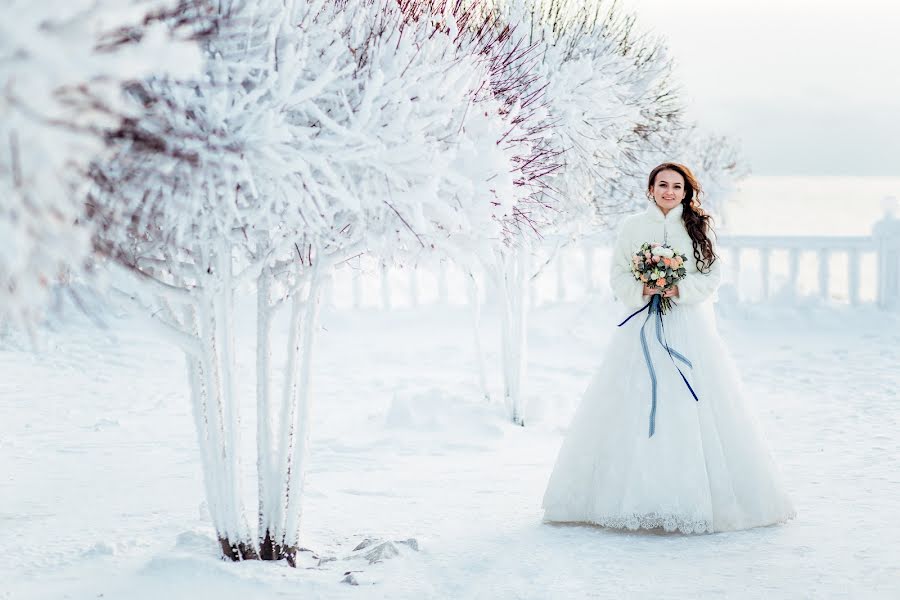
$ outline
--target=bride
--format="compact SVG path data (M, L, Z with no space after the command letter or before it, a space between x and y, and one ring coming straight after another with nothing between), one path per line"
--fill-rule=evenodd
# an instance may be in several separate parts
M750 406L746 405L738 372L716 328L711 298L721 278L721 267L710 238L709 216L699 207L700 187L688 167L675 163L662 163L649 174L647 194L651 202L646 211L626 218L619 233L612 256L611 285L617 298L634 314L618 328L582 400L563 443L543 499L545 522L584 522L612 528L649 529L695 533L743 529L786 521L796 516ZM672 303L664 315L657 315L660 290L644 286L632 273L632 258L643 243L665 243L686 257L686 276L661 294Z

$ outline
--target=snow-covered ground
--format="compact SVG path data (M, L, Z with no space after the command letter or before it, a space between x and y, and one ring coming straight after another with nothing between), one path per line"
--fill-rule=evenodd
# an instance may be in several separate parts
M324 312L314 358L312 454L304 516L305 543L323 562L305 554L299 570L279 564L221 562L207 515L182 355L129 316L108 317L104 328L77 314L42 337L37 353L20 340L0 340L0 599L129 598L568 598L900 598L900 373L900 319L868 309L740 310L721 320L722 331L738 360L800 515L788 525L701 536L615 532L592 527L542 525L540 501L562 434L621 311L599 298L589 302L540 307L531 315L527 380L530 422L524 429L507 424L500 401L485 402L478 387L469 314L464 307ZM251 398L254 365L251 309L239 338L242 385ZM364 540L416 540L418 547L394 543L399 554L372 565L354 548ZM244 405L244 445L252 458L253 407ZM248 507L254 504L253 460L244 464ZM498 339L490 334L486 350L497 377ZM495 332L495 318L487 309L485 332ZM340 582L350 570L359 586Z

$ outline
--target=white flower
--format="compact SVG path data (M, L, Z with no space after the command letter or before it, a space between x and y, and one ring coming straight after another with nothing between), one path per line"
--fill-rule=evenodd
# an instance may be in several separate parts
M652 249L652 254L658 256L662 256L668 258L672 258L675 254L673 250L670 248L660 246Z

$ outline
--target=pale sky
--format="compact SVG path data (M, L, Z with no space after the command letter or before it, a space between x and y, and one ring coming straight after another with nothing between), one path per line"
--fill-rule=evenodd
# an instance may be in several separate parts
M637 12L640 23L664 37L677 64L677 74L689 106L689 116L708 130L737 137L754 175L900 175L900 1L879 0L622 0L622 5Z

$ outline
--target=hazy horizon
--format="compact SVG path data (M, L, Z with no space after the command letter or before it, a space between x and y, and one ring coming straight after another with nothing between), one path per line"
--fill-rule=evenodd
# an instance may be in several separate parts
M621 5L638 13L640 26L664 37L674 59L690 118L698 121L705 130L737 138L754 175L819 176L823 175L900 176L900 59L900 38L895 31L900 24L900 6L877 0L861 0L852 6L806 0L732 0L726 4L710 0L691 0L677 4L664 0L622 0Z

